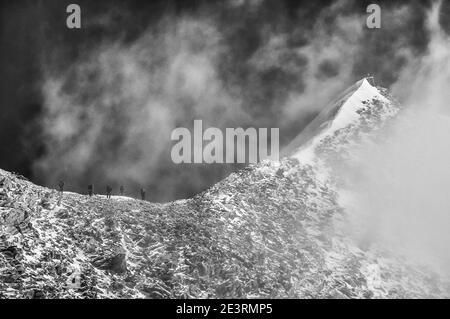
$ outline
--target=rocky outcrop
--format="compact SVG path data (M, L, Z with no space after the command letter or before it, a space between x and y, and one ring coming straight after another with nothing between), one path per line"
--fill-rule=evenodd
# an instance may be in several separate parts
M117 255L107 257L103 256L94 257L91 262L97 268L104 270L108 270L112 272L119 273L124 273L127 271L126 262L126 257L125 253L121 253L119 254L115 254Z

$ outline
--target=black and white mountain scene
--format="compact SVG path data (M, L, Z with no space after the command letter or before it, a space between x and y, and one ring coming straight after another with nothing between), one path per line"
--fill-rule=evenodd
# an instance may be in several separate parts
M265 0L199 1L22 1L2 2L1 41L0 188L0 299L350 299L419 299L450 298L450 164L450 4L446 1L275 1Z

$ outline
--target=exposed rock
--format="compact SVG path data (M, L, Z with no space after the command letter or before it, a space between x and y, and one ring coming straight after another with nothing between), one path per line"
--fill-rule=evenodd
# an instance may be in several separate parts
M19 253L18 248L14 246L10 246L5 249L0 250L1 253L8 258L14 259Z
M167 298L170 296L170 292L165 288L159 284L154 283L156 284L147 284L143 286L142 291L146 293L150 299L162 299Z
M32 299L45 299L45 294L42 290L36 289L35 289L32 294Z
M58 210L55 214L55 217L61 219L66 219L70 217L70 215L67 209L62 209Z
M126 262L126 254L122 253L111 257L99 256L92 259L92 264L96 267L103 270L107 270L118 273L123 273L127 271Z

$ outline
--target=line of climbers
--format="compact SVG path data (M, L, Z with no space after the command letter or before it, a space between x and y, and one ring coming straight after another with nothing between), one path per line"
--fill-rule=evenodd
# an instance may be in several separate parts
M110 199L112 194L113 189L110 185L106 185L106 195L108 199ZM89 183L88 188L88 194L91 198L94 194L94 185ZM64 191L64 187L65 183L61 180L58 185L59 187L59 191L60 195L62 195ZM141 200L146 200L146 192L144 188L141 188L140 192L141 198ZM124 186L122 185L121 185L119 190L120 192L120 196L124 196L125 190Z

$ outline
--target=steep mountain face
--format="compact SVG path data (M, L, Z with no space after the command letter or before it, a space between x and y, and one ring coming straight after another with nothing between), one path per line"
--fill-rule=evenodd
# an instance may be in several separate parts
M157 204L121 197L107 198L97 195L92 198L74 193L64 193L62 197L56 192L33 184L13 174L0 170L0 298L218 298L226 297L245 298L320 298L449 297L449 281L426 268L409 264L400 257L373 247L360 247L346 234L346 211L339 203L339 180L334 176L332 167L345 164L352 156L352 149L369 138L390 121L400 109L385 90L373 86L365 79L353 86L327 108L285 150L285 157L279 162L262 162L232 174L206 191L190 199L163 204Z

